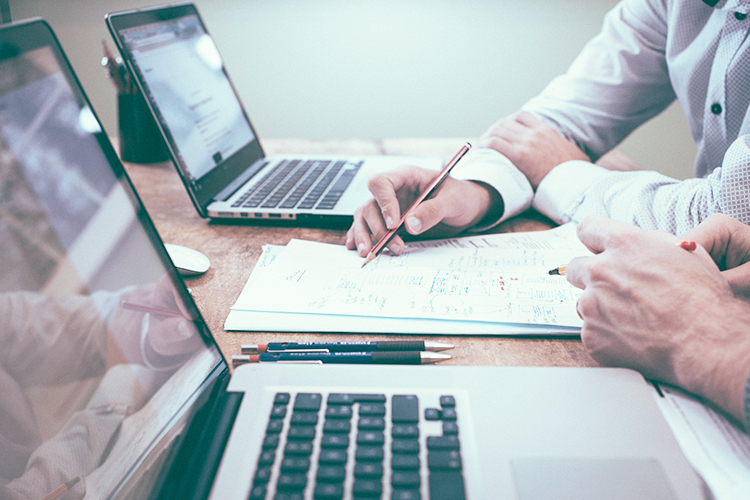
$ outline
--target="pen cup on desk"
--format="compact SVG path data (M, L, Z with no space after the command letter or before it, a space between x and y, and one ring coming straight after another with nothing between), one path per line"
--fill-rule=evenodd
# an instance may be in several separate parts
M166 161L169 157L167 148L141 92L126 93L120 92L118 96L118 115L120 156L122 161L145 164Z

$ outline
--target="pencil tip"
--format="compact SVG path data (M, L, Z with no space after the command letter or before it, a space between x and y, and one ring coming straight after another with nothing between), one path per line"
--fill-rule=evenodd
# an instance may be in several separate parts
M365 260L365 261L361 267L362 268L363 268L376 257L376 254L373 254L372 252L368 254Z
M556 268L557 269L553 269L548 272L549 275L558 275L560 274L558 269Z

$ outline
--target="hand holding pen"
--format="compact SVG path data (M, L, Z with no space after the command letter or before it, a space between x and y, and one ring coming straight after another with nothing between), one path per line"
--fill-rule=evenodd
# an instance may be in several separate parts
M413 166L373 175L368 182L368 188L374 197L355 211L352 225L346 235L346 247L357 252L362 257L366 257L372 250L374 240L385 238L391 239L385 244L392 255L400 255L404 249L404 242L396 231L402 226L410 235L422 235L429 231L431 237L452 236L478 223L485 217L494 217L493 209L502 207L493 189L476 182L460 180L450 175L440 176L434 190L429 188L436 179L436 171ZM403 212L403 208L413 203L418 197L423 200L411 209ZM458 154L464 154L469 147L468 143Z

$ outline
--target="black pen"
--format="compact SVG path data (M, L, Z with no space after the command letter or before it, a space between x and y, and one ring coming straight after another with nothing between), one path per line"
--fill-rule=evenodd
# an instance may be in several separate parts
M241 354L255 354L267 352L363 352L390 351L427 351L434 352L452 349L453 345L445 342L425 340L389 340L385 341L344 341L322 342L273 342L266 344L241 344Z
M249 363L279 363L312 364L334 363L349 364L427 364L450 359L450 354L432 352L398 351L387 351L385 352L353 352L333 353L311 352L292 352L249 354L233 355L232 360L233 366Z

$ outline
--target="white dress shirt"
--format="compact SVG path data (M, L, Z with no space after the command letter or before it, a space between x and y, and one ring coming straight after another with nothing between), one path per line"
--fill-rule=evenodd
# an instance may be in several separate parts
M695 163L696 180L679 181L650 171L614 172L584 161L569 161L554 168L539 185L535 194L518 176L518 171L499 153L477 150L466 160L454 177L482 181L494 187L502 195L506 210L499 222L526 209L529 204L558 223L580 220L585 215L600 214L651 229L663 229L679 235L715 212L722 212L750 224L750 134L750 19L750 0L719 0L713 8L700 0L624 0L606 15L602 31L586 45L567 73L553 80L541 94L523 107L540 118L588 154L593 162L618 144L638 126L661 112L678 98L699 151Z

